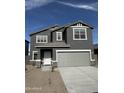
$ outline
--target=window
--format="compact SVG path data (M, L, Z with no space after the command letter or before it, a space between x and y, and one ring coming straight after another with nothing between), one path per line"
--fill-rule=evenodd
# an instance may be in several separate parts
M47 42L48 38L47 35L37 35L36 38L36 43L47 43L48 41Z
M73 28L73 40L87 40L87 37L86 28Z
M62 32L56 32L56 40L58 41L62 41Z
M32 60L36 60L38 55L37 52L39 51L32 51Z
M37 53L34 53L34 60L38 59L37 58Z

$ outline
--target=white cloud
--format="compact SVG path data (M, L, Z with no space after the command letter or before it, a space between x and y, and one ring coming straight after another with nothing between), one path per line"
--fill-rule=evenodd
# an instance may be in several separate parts
M55 0L26 0L25 3L26 10L28 10L38 7L43 6L54 1Z
M30 10L34 8L35 8L46 5L52 2L56 2L60 4L66 5L74 8L84 9L88 10L97 11L98 9L97 10L98 6L97 8L98 4L96 1L96 3L88 4L76 4L72 3L64 2L57 0L26 0L25 3L26 10Z
M97 10L98 6L98 3L96 2L97 3L87 4L76 4L65 2L57 1L58 3L69 6L75 8L85 9L88 10L97 11L98 9Z

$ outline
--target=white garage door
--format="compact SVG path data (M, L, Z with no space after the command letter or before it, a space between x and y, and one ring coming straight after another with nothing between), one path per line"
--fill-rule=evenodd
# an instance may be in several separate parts
M89 52L84 52L86 53L80 52L59 52L57 53L58 65L59 67L66 66L73 66L71 67L78 66L89 66L90 64L90 56Z

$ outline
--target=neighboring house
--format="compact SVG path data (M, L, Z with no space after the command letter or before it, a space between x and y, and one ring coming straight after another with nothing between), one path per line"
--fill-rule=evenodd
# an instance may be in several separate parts
M94 47L94 54L98 56L98 44L95 44Z
M25 54L27 57L29 50L29 41L25 40Z
M95 65L98 66L98 44L95 44L94 47L94 57L96 61L95 60Z
M93 58L93 53L92 36L92 29L94 28L87 24L82 22L83 21L77 21L77 22L63 26L57 26L57 25L44 29L40 31L36 32L30 34L31 41L30 44L31 48L30 52L31 56L31 60L29 60L34 62L38 60L41 60L41 63L45 65L50 65L52 61L53 62L57 62L57 66L86 66L91 65L91 63L95 61Z
M29 41L25 40L25 63L28 63L30 59L28 54L29 52Z

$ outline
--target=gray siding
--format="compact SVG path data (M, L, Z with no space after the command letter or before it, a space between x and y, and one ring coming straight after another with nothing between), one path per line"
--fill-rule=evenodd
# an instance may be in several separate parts
M42 58L39 56L41 56L40 52L41 52L40 48L35 48L35 46L41 46L45 44L43 43L36 43L36 35L48 35L48 43L55 42L64 42L68 44L70 44L70 48L51 48L52 50L52 60L56 60L56 50L60 50L62 49L67 50L65 49L69 50L68 49L74 50L72 49L80 49L78 50L85 49L91 49L93 52L92 39L92 33L91 28L87 28L87 36L88 40L73 40L73 31L72 27L69 27L67 28L66 29L64 28L57 31L53 31L53 32L50 30L45 31L35 34L31 35L31 39L30 42L31 40L30 47L31 45L30 49L31 47L30 54L32 59L32 51L38 51L38 59ZM56 32L63 32L63 41L56 41Z
M53 42L65 42L65 37L64 32L64 28L53 32L52 33L52 38L53 36L52 41ZM63 37L63 41L57 41L56 38L56 32L62 32Z
M72 50L73 49L91 49L92 47L92 33L90 28L87 28L87 36L88 40L73 40L73 31L72 27L69 27L67 30L67 44L70 44Z
M27 56L29 51L29 42L27 41L25 41L25 56Z
M92 32L90 28L87 28L87 38L89 39L85 40L73 40L73 31L72 27L71 27L67 28L67 30L65 32L65 34L63 34L65 38L68 38L64 41L68 43L66 44L70 44L71 47L69 48L54 48L53 51L53 60L56 60L56 50L71 50L75 49L79 50L84 49L91 49L93 52L92 38Z
M48 37L48 43L52 42L51 41L51 30L46 30L48 31L44 31L30 36L31 39L30 42L31 40L30 47L31 45L30 49L31 47L30 51L31 59L32 57L32 51L38 51L38 58L39 60L41 55L40 54L40 49L35 48L35 46L45 45L43 44L45 43L36 43L36 36L39 35L47 35Z
M31 37L31 42L34 43L32 44L37 46L40 45L44 45L44 43L36 43L36 36L39 35L47 35L48 37L48 43L52 42L51 41L51 31L49 29L48 31L44 31L33 35Z

